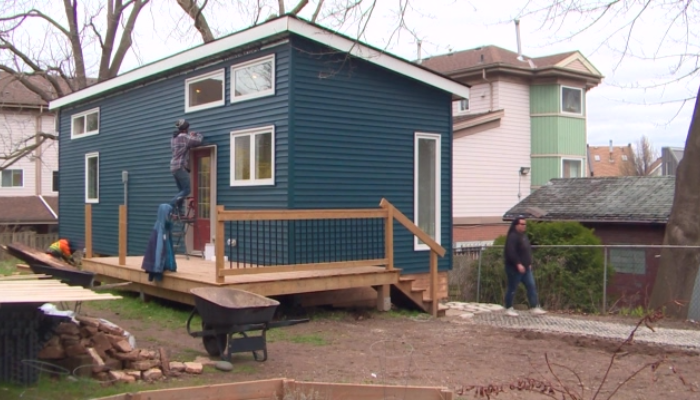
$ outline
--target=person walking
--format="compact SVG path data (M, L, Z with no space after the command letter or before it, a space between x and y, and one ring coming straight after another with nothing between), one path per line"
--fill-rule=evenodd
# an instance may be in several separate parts
M200 133L194 132L189 132L189 122L184 119L179 119L175 125L177 129L173 134L171 141L172 158L170 164L170 170L175 180L178 190L176 196L171 200L170 204L174 208L174 212L178 213L181 217L185 216L186 211L183 207L184 199L191 193L190 180L190 169L189 162L190 158L189 154L191 148L199 146L202 143L203 137Z
M506 243L504 250L505 268L507 279L507 288L505 296L505 301L506 315L510 316L517 317L518 313L513 309L513 301L518 286L521 282L526 286L528 301L531 308L531 313L535 315L547 314L539 305L537 291L532 270L532 254L531 245L526 233L526 219L522 217L518 217L512 222L507 234Z

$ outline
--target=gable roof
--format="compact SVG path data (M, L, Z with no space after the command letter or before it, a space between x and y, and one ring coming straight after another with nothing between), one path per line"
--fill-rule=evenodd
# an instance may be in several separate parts
M28 89L13 75L0 70L0 106L10 106L14 107L25 106L48 106L47 102L43 100L40 96ZM49 82L40 76L31 76L26 78L33 84L45 90L55 96L55 90Z
M4 211L0 215L0 225L17 224L57 224L57 211L58 200L57 196L15 196L13 197L0 197L0 209Z
M453 94L456 98L469 98L469 85L462 83L382 50L378 49L292 15L285 15L264 23L179 53L161 60L151 63L53 101L49 105L50 109L55 109L109 92L115 89L144 80L170 70L187 65L242 46L248 45L284 34L294 34L356 57Z
M615 177L632 175L630 172L634 169L632 148L629 146L613 146L610 152L610 146L588 146L588 150L589 154L588 161L591 176L598 177Z
M652 177L648 176L636 177L617 177L552 179L549 184L541 187L505 213L504 219L509 220L521 215L539 220L562 221L597 222L667 223L672 208L675 186L675 177L671 176Z
M525 71L536 72L555 68L569 71L573 73L602 78L602 74L578 51L573 51L535 58L524 56L520 60L518 53L496 46L491 45L422 59L420 64L439 72L449 75L459 72L490 67L506 67Z

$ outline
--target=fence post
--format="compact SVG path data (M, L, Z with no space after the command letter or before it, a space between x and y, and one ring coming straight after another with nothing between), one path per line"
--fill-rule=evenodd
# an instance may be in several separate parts
M438 305L438 266L437 253L431 249L430 252L430 275L431 297L432 301L431 306L431 313L433 317L437 317L439 308Z
M603 246L604 256L604 265L603 288L603 297L602 312L603 316L606 312L607 294L607 278L608 256L608 250L607 246Z
M126 205L119 205L119 265L125 265L127 249L127 220Z
M479 303L480 301L480 292L481 274L482 258L483 246L479 248L479 253L477 281L477 287L476 302Z
M394 261L393 226L394 221L393 212L393 207L389 206L384 207L387 214L385 224L385 256L387 260L387 270L394 270Z
M216 226L215 249L215 274L216 274L215 278L217 283L224 283L225 277L218 275L224 270L224 245L225 239L224 226L224 222L220 220L220 215L224 210L224 206L217 205L216 210L217 213L216 218Z

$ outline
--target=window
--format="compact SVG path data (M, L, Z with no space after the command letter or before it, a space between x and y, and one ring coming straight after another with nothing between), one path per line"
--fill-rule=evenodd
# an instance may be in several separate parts
M243 186L274 185L274 142L274 126L258 128L235 132L231 132L231 172L230 186Z
M71 133L71 137L72 139L99 134L99 127L100 111L98 107L72 116Z
M646 272L646 253L645 249L631 248L609 248L610 263L614 268L616 273L637 274L644 275Z
M52 174L52 191L54 192L58 192L59 190L59 176L58 171L53 171Z
M562 159L562 178L574 178L582 176L582 161L573 159Z
M582 95L583 91L579 88L573 88L562 86L561 91L561 97L562 101L561 106L561 112L564 113L582 115Z
M430 236L438 243L440 243L440 221L441 209L440 205L441 193L440 177L441 179L440 156L441 140L440 135L416 133L414 147L414 208L415 224ZM428 250L428 246L415 237L414 250Z
M188 79L185 82L185 112L190 112L224 105L224 87L225 73L223 69L214 72Z
M621 156L623 161L627 161L628 159L627 155L623 155Z
M463 99L461 100L453 102L455 103L455 109L457 113L464 113L469 111L469 99Z
M23 187L23 169L6 169L2 171L1 184L2 187L9 187L7 188L16 187Z
M274 55L260 59L236 65L231 67L231 103L275 94L275 60Z
M99 203L99 153L90 153L85 155L85 203Z
M595 161L600 161L600 157L599 155L595 155L594 157Z

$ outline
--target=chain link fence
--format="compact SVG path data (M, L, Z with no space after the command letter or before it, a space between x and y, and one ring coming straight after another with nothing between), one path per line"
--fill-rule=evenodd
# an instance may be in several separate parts
M547 245L533 246L533 269L541 304L549 309L570 310L605 313L610 312L630 311L638 308L647 309L662 255L673 256L672 252L698 251L699 246L641 245L621 244L617 245ZM503 262L503 245L481 246L455 248L453 269L449 274L450 300L502 304L506 287L506 280ZM689 319L700 320L700 272L695 278L692 298L683 300L689 302ZM520 285L516 298L516 304L527 305L524 287Z

